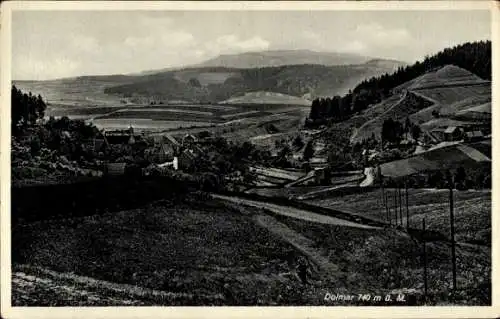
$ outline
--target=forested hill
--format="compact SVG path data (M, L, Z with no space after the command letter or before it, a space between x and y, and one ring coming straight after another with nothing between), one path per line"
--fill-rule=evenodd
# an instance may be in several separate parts
M454 65L469 71L486 80L491 80L491 41L478 41L480 42L467 43L446 49L434 55L426 57L423 61L419 61L411 65L404 67L399 67L394 73L373 77L360 83L350 92L343 96L335 96L331 98L321 99L315 99L312 104L309 118L307 124L310 125L322 124L327 120L340 121L345 119L356 113L365 109L371 105L377 103L390 96L392 89L427 72L446 65Z

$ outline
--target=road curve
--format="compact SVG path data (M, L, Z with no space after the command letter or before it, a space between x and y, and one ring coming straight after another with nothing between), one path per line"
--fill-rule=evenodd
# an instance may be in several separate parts
M213 198L221 199L227 201L238 204L248 206L269 210L276 214L317 223L334 225L366 229L379 229L379 227L371 226L366 225L345 220L325 215L319 214L309 211L288 206L284 206L271 203L264 202L236 197L216 194L212 194Z

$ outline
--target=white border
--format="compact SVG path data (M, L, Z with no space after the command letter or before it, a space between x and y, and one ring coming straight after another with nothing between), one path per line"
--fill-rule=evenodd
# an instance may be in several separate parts
M34 1L3 2L1 8L1 25L0 44L1 50L0 107L0 180L1 274L1 318L136 318L143 317L172 318L245 318L254 317L313 318L339 316L346 318L437 318L490 318L499 317L500 286L498 251L500 237L496 231L500 225L496 213L492 213L492 264L493 270L492 307L258 307L91 307L79 308L73 307L55 308L19 307L11 308L10 303L11 274L10 263L10 110L10 106L11 60L11 12L17 10L190 10L282 10L308 10L313 11L336 10L384 11L395 10L491 10L492 14L493 93L493 155L499 150L495 138L500 132L500 115L498 110L499 86L498 87L500 64L498 42L500 38L500 4L490 1L400 1L371 1L349 2L344 1L298 2L191 2L87 1L78 2ZM500 181L498 166L494 160L493 169L492 212L496 212L499 203L495 193Z

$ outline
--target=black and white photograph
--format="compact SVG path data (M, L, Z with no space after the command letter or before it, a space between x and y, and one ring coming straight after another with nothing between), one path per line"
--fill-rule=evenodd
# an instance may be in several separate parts
M399 8L363 10L363 2L341 9L330 7L278 10L277 3L234 6L207 2L202 9L162 4L131 11L125 2L111 10L111 1L105 9L72 10L69 6L29 10L15 2L2 4L2 14L9 10L9 67L2 66L2 72L10 72L7 83L3 81L2 124L2 152L7 152L1 191L8 195L9 205L2 205L2 221L10 224L3 232L2 271L8 266L7 304L12 308L63 307L280 306L376 307L493 306L492 247L492 51L494 4L478 0L476 8L447 8L429 2L423 10Z

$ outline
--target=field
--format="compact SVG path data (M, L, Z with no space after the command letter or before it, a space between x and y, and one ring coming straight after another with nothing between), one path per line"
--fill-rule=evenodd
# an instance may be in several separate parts
M314 223L282 217L276 217L280 221L285 222L293 229L301 233L322 249L332 263L336 264L341 272L345 274L345 285L355 292L359 290L368 293L383 293L389 291L408 291L408 295L413 297L421 295L423 286L422 248L419 243L400 233L389 230L366 230L341 227ZM456 302L461 304L464 297L471 301L467 304L490 303L487 295L490 290L490 251L477 248L464 247L457 249L457 274L458 294ZM447 246L439 243L427 243L428 279L431 305L443 305L450 304L448 294L451 280L450 251Z
M405 304L422 304L422 286L421 245L404 233L389 229L360 228L323 224L282 216L266 209L262 210L214 200L205 200L198 204L188 201L174 205L167 203L153 203L143 208L96 216L55 220L18 225L13 231L13 304L18 306L35 305L83 306L96 305L350 305L363 303L324 302L325 293L373 293L382 294L404 292L408 298ZM466 297L468 304L489 304L491 300L487 293L479 294L478 289L489 289L489 258L487 253L460 246L457 253L459 261L459 293L455 302L461 303ZM448 294L449 275L448 250L442 243L428 243L430 304L446 304L450 302ZM294 269L300 257L308 259L310 273L307 285L302 285Z
M299 107L291 105L260 105L244 104L232 105L178 104L176 105L123 105L88 107L72 107L65 105L60 105L49 108L46 117L53 116L67 116L73 119L80 119L91 122L100 128L111 129L123 129L132 126L138 130L157 131L168 131L191 128L202 127L221 134L230 133L234 135L236 130L247 129L242 137L246 139L269 132L263 127L259 130L252 131L249 126L257 128L266 123L275 122L275 126L283 128L283 122L287 130L291 128L296 129L303 119L308 111L308 107ZM217 131L214 126L226 126L232 128L231 131L224 132L224 127ZM285 124L291 120L294 124Z
M380 165L383 176L396 177L401 177L429 170L436 170L441 169L443 170L456 168L460 166L467 167L479 167L490 164L491 158L474 148L474 145L482 145L473 143L469 146L460 144L443 147L432 150L404 159L386 163ZM486 147L480 146L480 149L484 151Z
M71 273L113 283L138 286L147 290L161 291L187 295L196 295L196 299L184 297L179 300L163 300L163 304L187 305L192 304L232 304L237 305L276 301L279 294L285 295L287 285L293 287L297 285L281 274L289 271L289 266L300 254L289 245L257 225L246 215L215 202L209 202L203 205L166 207L159 205L112 214L35 223L23 225L13 230L13 255L14 265L26 265L21 270L29 275L36 275L35 267L49 268L60 273ZM14 305L36 303L33 299L24 300L20 297L26 292L21 286L14 289ZM69 299L64 304L74 305L80 302L87 304L102 304L103 301ZM138 300L146 304L158 303L160 299L147 294ZM52 304L50 298L45 299L41 291L34 291L35 297L44 299L43 303Z
M449 86L467 86L479 84L483 84L488 81L482 79L466 70L454 65L447 65L435 71L431 71L425 74L403 84L397 87L396 90L406 89L409 90L418 90L426 88Z
M288 104L309 106L311 105L311 101L294 96L284 94L280 93L266 92L250 92L240 96L233 97L220 103L235 104L243 103L245 104L249 103L262 104Z
M456 236L456 241L489 243L491 239L491 191L454 191L454 204ZM411 227L421 228L421 218L426 217L426 228L449 235L449 191L432 189L409 189L408 198L409 214L410 218L409 222ZM311 204L345 211L375 219L386 221L386 211L382 209L381 190L375 190L369 192L305 201ZM394 215L394 189L384 189L389 196L388 201ZM406 214L405 201L403 198L403 224L406 225Z

